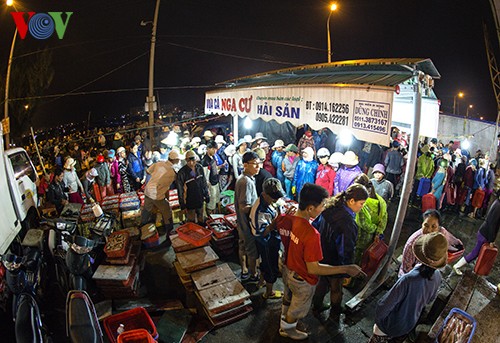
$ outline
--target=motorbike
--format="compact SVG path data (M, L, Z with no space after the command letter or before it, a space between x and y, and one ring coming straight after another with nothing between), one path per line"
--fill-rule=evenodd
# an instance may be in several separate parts
M66 303L66 333L73 343L103 343L103 334L99 324L98 317L93 303L88 294L85 291L73 290L68 293Z
M39 307L39 300L40 284L42 277L46 272L41 249L33 246L23 246L23 256L12 253L8 253L0 256L2 263L6 270L6 283L8 288L13 295L12 306L12 316L15 323L15 332L16 342L20 343L29 342L46 342L50 340L50 336L49 331L43 326L41 313ZM27 235L43 237L43 230L29 230Z

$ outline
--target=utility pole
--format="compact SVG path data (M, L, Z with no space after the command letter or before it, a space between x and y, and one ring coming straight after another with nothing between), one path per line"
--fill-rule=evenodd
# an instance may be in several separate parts
M156 109L156 104L154 94L154 66L155 52L156 34L160 3L160 0L157 0L155 9L154 18L152 24L152 31L150 53L149 71L149 75L148 96L146 100L146 107L148 111L149 137L152 143L154 140L154 112ZM141 25L146 25L146 22L141 22Z

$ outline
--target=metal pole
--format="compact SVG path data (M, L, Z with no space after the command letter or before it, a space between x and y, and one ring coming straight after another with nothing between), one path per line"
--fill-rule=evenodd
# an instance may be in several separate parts
M151 142L154 142L154 107L153 109L154 102L153 98L154 86L154 63L155 53L156 33L160 2L160 0L157 0L155 10L153 22L152 26L152 31L150 52L149 73L148 98L148 111L149 115L148 117L149 135Z
M389 266L400 235L406 212L409 200L413 182L417 157L419 133L421 119L422 97L422 91L418 76L419 71L414 71L415 90L414 97L414 119L411 128L411 138L406 169L401 196L389 244L389 248L387 253L375 273L368 281L364 288L356 295L345 304L352 310L364 300L370 296L385 280L387 276L387 269Z
M238 142L239 136L239 127L238 129L239 121L239 117L237 114L233 116L233 138L235 146Z
M332 13L332 11L330 11L327 22L327 51L328 57L327 59L328 63L331 63L331 44L330 25L330 20Z
M453 100L454 98L453 107L453 114L456 114L456 96L454 96Z
M11 68L13 56L17 34L17 29L16 27L12 41L9 57L8 62L5 87L4 113L4 118L6 122L9 118L8 110L9 96L9 88ZM10 124L7 129L7 133L5 135L5 142L6 148L7 150L10 146Z
M31 126L30 128L33 140L36 150L38 158L44 174L45 176L48 175L44 165L44 162L40 154L36 140L33 129Z

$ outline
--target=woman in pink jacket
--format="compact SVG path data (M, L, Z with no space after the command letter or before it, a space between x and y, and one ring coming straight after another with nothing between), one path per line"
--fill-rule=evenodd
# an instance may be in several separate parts
M336 176L336 172L328 162L329 162L330 153L328 149L324 148L320 148L318 151L317 156L320 163L317 169L316 176L315 184L316 184L325 188L330 196L333 195L334 185L334 181Z
M108 152L108 164L110 171L111 182L115 193L122 193L121 184L121 175L119 171L119 168L118 161L115 157L115 150L111 148Z

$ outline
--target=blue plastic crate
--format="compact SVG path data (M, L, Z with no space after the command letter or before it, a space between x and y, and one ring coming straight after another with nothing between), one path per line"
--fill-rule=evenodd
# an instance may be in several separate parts
M453 316L456 312L457 313L463 316L470 321L470 324L472 324L472 328L471 332L467 341L467 343L471 342L474 335L477 324L477 321L471 315L464 311L458 308L452 308L449 313L440 329L435 341L437 343L439 343L439 338L442 332L446 326L448 322Z

